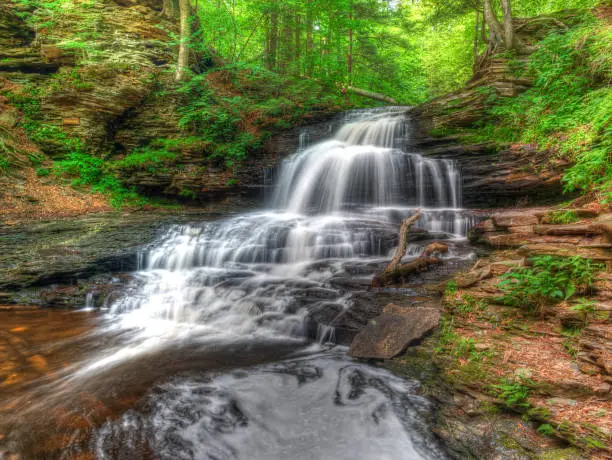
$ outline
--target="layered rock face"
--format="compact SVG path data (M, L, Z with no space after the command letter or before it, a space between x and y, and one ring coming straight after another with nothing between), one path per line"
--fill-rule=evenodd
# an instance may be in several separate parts
M495 98L508 98L516 96L533 85L528 72L516 71L527 67L530 53L536 49L535 45L549 33L564 28L563 22L571 23L571 13L560 12L557 17L540 17L536 20L516 19L516 30L521 41L528 45L521 54L511 58L498 54L482 60L473 77L463 88L416 107L409 112L413 120L414 128L411 145L426 154L455 160L461 164L464 175L464 204L468 207L496 207L535 204L545 204L557 202L562 191L561 176L570 163L562 160L550 160L553 155L532 145L507 145L472 143L464 138L468 130L487 118L487 109Z
M461 167L463 182L463 206L470 208L481 208L500 207L531 204L543 204L557 202L562 193L561 177L564 169L570 165L561 159L551 163L548 152L539 150L533 145L519 145L499 150L494 144L463 144L459 137L451 137L443 139L435 139L417 136L411 141L411 148L428 156L456 161ZM414 115L417 124L418 116Z
M29 24L44 21L44 11L33 9L29 10L21 4L9 3L0 7L0 92L34 98L35 103L25 108L41 127L39 139L34 140L44 154L53 159L62 159L66 154L66 140L80 140L92 155L108 160L119 160L136 149L147 146L155 140L179 142L193 134L179 125L179 108L185 106L186 96L177 90L172 69L177 58L176 44L172 37L178 35L178 21L163 16L161 0L136 0L104 1L94 0L85 7L78 2L66 2L61 13L54 14L52 26L35 31ZM282 132L278 128L279 135L269 139L263 147L249 153L247 161L238 166L227 166L221 158L211 158L210 146L205 141L188 143L172 149L175 158L162 167L152 168L148 165L123 168L117 172L124 184L148 195L160 195L184 199L217 200L228 197L251 197L259 194L266 169L277 164L283 155L295 151L299 135L296 131ZM194 70L203 71L214 65L212 56L192 54L191 59ZM330 116L332 111L323 108L320 113L305 115L303 122L308 125ZM22 120L16 108L8 106L15 115L11 121L14 126ZM55 136L44 136L45 130L51 130Z

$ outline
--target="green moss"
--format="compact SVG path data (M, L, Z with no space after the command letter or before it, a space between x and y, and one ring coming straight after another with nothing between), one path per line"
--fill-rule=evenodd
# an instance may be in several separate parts
M561 449L555 449L549 450L536 456L536 460L579 460L585 458L582 454L578 449L571 447L567 448Z

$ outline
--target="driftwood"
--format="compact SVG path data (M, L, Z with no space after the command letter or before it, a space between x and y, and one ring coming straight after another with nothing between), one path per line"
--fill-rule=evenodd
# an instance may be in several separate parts
M372 282L372 287L380 287L406 280L409 275L427 270L443 262L434 255L448 252L448 245L437 242L429 244L417 259L406 264L401 264L401 260L404 256L406 252L408 244L408 235L411 227L420 217L420 209L414 215L405 219L401 225L398 246L391 262L380 275L375 276Z
M394 271L400 263L406 252L408 243L408 234L412 226L420 217L420 209L413 215L403 220L400 227L399 242L394 256L391 262L386 268L383 273L386 273Z

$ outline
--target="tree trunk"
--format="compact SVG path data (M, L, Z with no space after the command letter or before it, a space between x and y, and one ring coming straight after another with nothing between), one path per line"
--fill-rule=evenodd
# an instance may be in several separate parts
M270 37L269 56L268 55L269 62L269 69L273 71L276 67L276 61L278 49L278 12L275 5L271 11L270 20Z
M313 31L313 21L312 6L310 0L307 2L306 25L305 23L306 31L305 60L305 72L307 76L312 76L311 54L313 46L312 29Z
M434 256L430 257L421 257L409 263L400 265L393 270L388 272L386 271L374 277L371 284L372 288L378 288L398 283L402 283L408 281L409 276L416 273L428 271L432 267L442 264L442 260Z
M295 14L295 56L294 54L295 63L294 70L297 75L301 75L302 70L301 65L301 18L299 14Z
M478 51L480 27L480 12L476 9L475 24L474 42L473 47L473 67L475 71L478 67L479 61L479 55Z
M397 105L398 101L390 97L380 93L376 93L351 86L347 86L346 90L365 97L376 100L389 103L390 104Z
M179 51L176 75L175 76L176 81L183 81L186 75L185 71L189 68L189 44L188 44L191 34L190 20L191 12L190 0L179 0L180 18L180 40Z
M491 4L491 0L484 0L484 19L488 26L490 35L489 38L491 44L496 45L504 42L504 35L502 27L493 9Z
M503 12L504 38L505 45L507 49L514 49L516 44L515 41L513 19L510 0L501 0L501 4Z
M352 85L353 67L353 38L354 40L353 34L354 34L352 21L353 21L352 1L350 5L349 19L348 42L347 70L347 81L349 86Z
M169 18L174 19L179 17L179 8L177 0L163 0L162 13L165 16Z

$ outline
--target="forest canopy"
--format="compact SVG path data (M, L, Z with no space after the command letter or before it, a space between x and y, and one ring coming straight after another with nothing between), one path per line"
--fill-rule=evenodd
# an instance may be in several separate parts
M230 65L262 66L282 74L298 75L334 84L352 86L387 95L403 103L415 104L458 88L471 77L475 45L480 53L486 46L483 40L482 28L483 2L472 0L289 0L280 2L273 0L198 0L191 3L202 27L197 33L197 40L214 50ZM569 8L588 8L597 4L597 0L512 0L513 14L518 17L529 17ZM501 18L503 13L500 1L490 0L494 13Z

